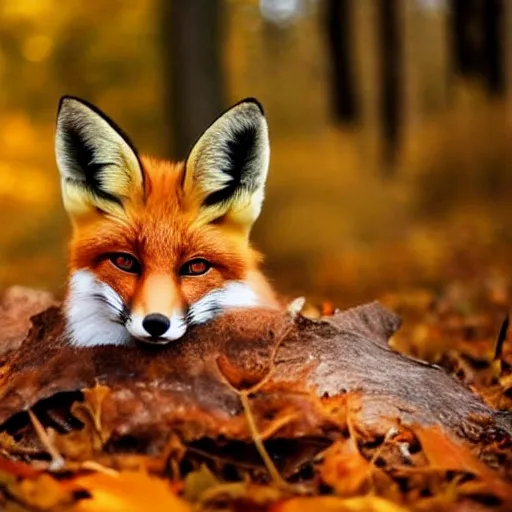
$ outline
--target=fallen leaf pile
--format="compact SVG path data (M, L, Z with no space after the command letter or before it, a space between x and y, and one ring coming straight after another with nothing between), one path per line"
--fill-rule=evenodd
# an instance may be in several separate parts
M298 302L282 313L267 310L233 312L188 333L184 339L165 347L97 347L79 350L66 344L61 313L51 297L28 290L7 291L0 307L0 509L16 511L158 511L229 510L287 512L317 511L362 512L512 510L512 349L508 337L507 310L487 297L457 289L438 297L423 291L383 297L383 303L402 316L402 328L397 316L375 302L339 313L326 303L318 315L302 316Z

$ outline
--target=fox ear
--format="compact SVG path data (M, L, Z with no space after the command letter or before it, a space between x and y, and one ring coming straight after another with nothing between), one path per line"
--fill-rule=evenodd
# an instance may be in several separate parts
M264 189L269 163L269 149L268 130L262 107L257 100L250 98L237 104L223 114L207 129L194 146L186 162L183 181L184 197L198 205L200 222L208 223L221 218L233 223L248 233L252 225L259 215L264 196Z
M73 218L98 209L106 213L118 216L122 215L126 201L143 198L143 172L136 151L126 136L109 118L93 106L77 98L65 96L61 99L58 112L55 145L57 164L60 172L63 202L66 209Z

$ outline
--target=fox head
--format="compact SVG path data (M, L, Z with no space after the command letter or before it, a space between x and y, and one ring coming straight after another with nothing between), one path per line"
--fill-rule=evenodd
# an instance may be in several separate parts
M272 290L258 270L259 256L249 245L249 232L261 209L269 161L268 129L261 105L254 99L243 100L221 115L203 134L195 144L185 162L171 163L140 156L126 135L104 114L91 104L73 97L63 97L59 107L56 132L56 160L60 172L63 203L72 221L73 232L70 247L70 269L67 295L64 306L70 343L82 346L106 344L130 344L137 340L153 343L165 343L181 338L189 326L204 323L228 308L276 305Z

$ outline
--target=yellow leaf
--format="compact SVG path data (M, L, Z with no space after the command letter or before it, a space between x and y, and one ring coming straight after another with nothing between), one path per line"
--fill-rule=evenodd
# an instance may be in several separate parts
M172 492L169 483L164 480L154 477L142 472L122 472L115 476L103 473L96 473L76 478L71 481L73 485L86 490L91 496L80 501L71 511L75 512L145 512L149 510L153 512L191 512L190 506Z
M211 488L219 485L219 481L208 468L206 465L202 465L200 469L192 472L188 474L185 480L184 495L185 498L190 501L196 501L200 500L205 491Z
M375 496L371 496L357 497L345 499L329 496L324 497L306 498L295 498L281 503L271 508L271 512L308 512L312 511L319 512L407 512L407 510L397 504Z
M63 484L48 474L42 474L34 479L28 478L24 479L18 482L12 482L8 487L9 494L14 497L23 504L44 511L49 511L57 509L64 505L70 504L73 500L73 496L69 489Z
M83 390L84 398L84 402L76 404L77 409L89 414L95 429L99 436L101 437L102 433L101 416L101 409L103 401L110 391L109 387L97 383L93 388Z

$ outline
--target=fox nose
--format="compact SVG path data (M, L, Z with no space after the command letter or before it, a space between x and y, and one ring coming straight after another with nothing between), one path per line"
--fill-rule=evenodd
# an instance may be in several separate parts
M153 313L148 315L143 319L142 326L151 336L155 338L160 336L168 330L170 326L170 321L165 315L158 313Z

